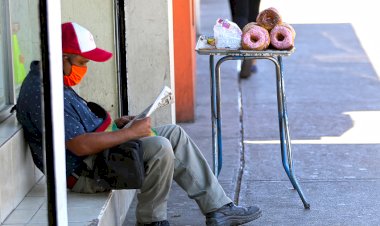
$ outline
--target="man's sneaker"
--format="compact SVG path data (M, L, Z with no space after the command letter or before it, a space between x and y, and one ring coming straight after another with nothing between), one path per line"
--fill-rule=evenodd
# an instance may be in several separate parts
M260 208L256 206L252 206L245 208L246 207L237 206L232 203L230 203L225 205L217 210L213 212L209 213L206 214L206 225L209 226L221 226L240 225L254 220L260 217L261 216L261 212Z
M137 223L136 226L170 226L169 222L166 220L162 221L161 221L149 223Z

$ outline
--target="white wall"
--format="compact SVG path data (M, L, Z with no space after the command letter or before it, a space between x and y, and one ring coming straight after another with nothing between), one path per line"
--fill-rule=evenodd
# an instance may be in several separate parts
M165 84L174 90L174 83L172 9L172 4L171 0L128 0L126 3L126 21L128 84L128 96L129 110L131 115L136 114L145 108L154 98ZM98 46L106 49L115 53L114 20L114 14L113 1L91 0L74 1L74 0L62 1L62 22L74 21L84 26L92 32ZM118 111L117 96L117 81L115 56L111 60L105 63L90 63L88 73L77 90L84 97L102 104L106 109L112 113L112 117L116 116ZM175 108L174 104L169 107L166 107L153 114L152 121L154 125L166 124L175 122Z
M126 3L126 27L127 47L128 87L129 109L131 114L135 114L139 112L149 105L165 84L174 90L174 66L173 49L172 0L128 0ZM175 122L175 104L160 110L153 114L152 119L154 125L166 124Z
M13 115L1 124L0 129L0 153L0 180L2 184L0 187L0 223L3 222L8 215L20 202L38 180L42 177L42 173L34 165L31 154L25 141L24 140L23 132L14 115ZM11 139L7 139L11 135L13 135Z
M116 118L118 110L117 72L116 67L114 25L114 14L113 1L95 0L83 0L79 1L73 0L61 1L62 11L62 22L67 22L71 21L79 24L86 28L93 34L96 43L98 47L105 49L113 53L115 55L108 61L103 63L91 62L88 65L88 70L87 74L81 83L76 89L85 99L96 102L102 105L106 110L110 112L112 118Z

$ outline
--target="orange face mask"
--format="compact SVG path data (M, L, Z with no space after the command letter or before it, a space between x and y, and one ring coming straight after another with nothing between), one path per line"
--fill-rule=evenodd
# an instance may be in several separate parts
M86 73L87 71L87 66L80 66L72 65L70 74L68 75L64 75L64 84L67 86L74 86L78 84L82 79Z

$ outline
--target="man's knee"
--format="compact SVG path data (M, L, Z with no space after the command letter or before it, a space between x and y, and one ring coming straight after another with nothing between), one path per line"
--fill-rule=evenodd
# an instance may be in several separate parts
M170 142L167 138L159 136L156 136L152 139L154 139L153 144L154 145L156 149L156 154L155 152L156 157L157 157L165 161L173 161L175 157L174 156L173 148Z
M168 124L164 126L162 126L170 131L178 131L182 128L178 125L176 124Z
M154 136L147 139L143 139L145 140L144 155L144 160L146 163L146 174L157 173L162 174L162 170L168 171L174 171L174 166L175 158L172 146L167 138L158 136Z
M186 133L184 129L180 126L175 124L171 124L170 127L170 128L172 132L173 133L180 137L181 136L186 135Z
M181 133L185 132L183 128L181 126L174 124L173 127L174 125L174 130L175 130L180 133Z
M149 156L152 156L149 158L158 158L165 161L172 161L174 160L174 156L172 144L170 142L167 138L159 136L156 136L152 137L148 137L147 139L143 139L143 148L145 153Z

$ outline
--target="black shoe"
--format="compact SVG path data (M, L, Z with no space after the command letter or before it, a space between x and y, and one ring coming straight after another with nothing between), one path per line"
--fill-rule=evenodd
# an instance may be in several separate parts
M252 206L245 208L246 207L237 206L232 203L230 203L225 205L217 210L213 212L209 213L206 214L206 225L209 226L221 226L240 225L254 220L260 217L261 216L261 212L260 208L256 206Z
M243 60L242 64L241 65L241 69L239 74L240 78L245 79L250 77L252 73L256 73L257 71L256 61L253 59L249 59L247 60Z
M166 220L162 221L161 221L149 223L137 223L136 226L170 226L169 222Z

